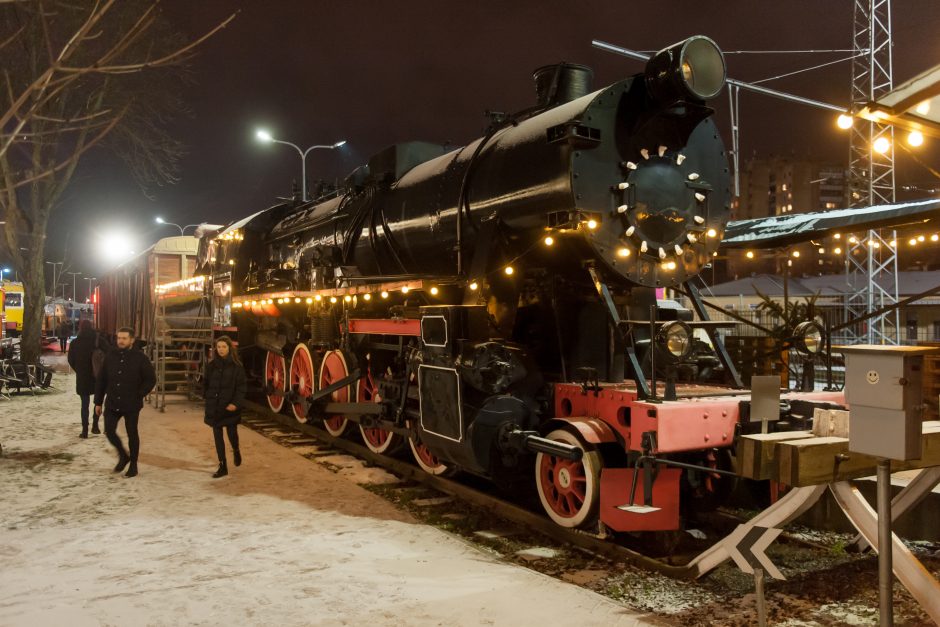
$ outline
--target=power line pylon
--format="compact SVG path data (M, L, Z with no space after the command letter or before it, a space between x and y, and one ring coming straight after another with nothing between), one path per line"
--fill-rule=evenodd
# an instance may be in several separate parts
M878 99L893 88L892 63L891 0L854 0L853 48L855 55L852 68L851 107L853 112ZM845 311L846 319L852 319L898 302L897 248L896 231L884 232L872 230L852 243L847 242L846 278L849 289ZM893 127L856 118L851 131L849 163L849 207L855 207L895 203L894 144ZM899 312L895 310L868 320L862 327L850 328L846 341L878 344L899 344ZM887 141L887 150L879 153L875 148L878 141Z

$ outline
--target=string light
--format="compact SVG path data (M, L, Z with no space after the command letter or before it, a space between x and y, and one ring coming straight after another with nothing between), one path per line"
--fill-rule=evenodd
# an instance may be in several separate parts
M314 296L314 300L317 302L319 302L322 300L322 296L318 294Z
M407 286L403 286L405 287L402 287L401 291L403 294L407 294L410 290L411 289Z
M917 240L916 238L912 238L908 241L909 245L914 246L917 244Z
M352 301L352 296L347 294L347 295L344 296L344 301L347 302L347 303Z
M294 300L295 303L299 303L301 302L301 298L297 297Z
M924 242L925 240L925 236L923 235L919 235L917 238L918 241L920 242Z
M305 304L311 304L314 302L313 299L313 298L308 297L305 302L307 303Z
M546 236L543 241L544 241L544 243L547 247L551 247L554 243L554 239L550 236Z
M617 250L617 255L622 258L625 258L630 256L630 250L626 248L621 248Z
M746 257L749 259L753 259L755 255L753 251L747 251L746 253Z
M934 235L931 235L931 241L935 242L940 241L940 235L936 234L932 234Z
M588 229L593 230L597 228L598 224L596 220L592 219L591 219L587 221L587 225Z
M439 292L438 288L435 286L434 286L430 288L430 294L436 296Z
M709 228L706 233L707 237L712 238L716 237L717 235L717 230L713 228Z
M835 233L833 236L833 238L838 240L839 239L841 238L841 234L839 233Z
M383 290L380 295L382 297L380 298L386 299L389 297L389 293L388 292Z
M365 295L364 293L363 299L366 301L370 301L371 299L371 294L367 293Z
M795 249L792 253L792 255L795 259L796 258L800 257L800 251L796 250Z
M854 236L850 236L848 241L849 241L850 244L856 244L858 243L858 239L853 235Z
M337 302L337 298L335 296L331 296L330 298L330 302L333 304L335 304Z
M469 284L469 287L471 291L474 291L478 289L478 283L474 281Z
M837 247L833 249L834 254L841 254L842 250L841 248Z
M515 269L511 266L506 266L504 269L504 273L508 276L514 275L513 274Z

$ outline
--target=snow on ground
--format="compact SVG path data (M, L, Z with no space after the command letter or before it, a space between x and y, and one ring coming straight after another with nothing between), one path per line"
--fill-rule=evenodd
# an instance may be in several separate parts
M0 615L0 625L271 625L641 625L640 615L597 594L496 559L435 528L420 525L385 500L247 429L239 429L245 463L220 480L210 478L215 465L211 434L195 405L172 403L165 414L146 407L141 417L140 475L132 480L110 472L117 457L102 434L79 440L79 403L72 376L56 375L58 391L0 401Z

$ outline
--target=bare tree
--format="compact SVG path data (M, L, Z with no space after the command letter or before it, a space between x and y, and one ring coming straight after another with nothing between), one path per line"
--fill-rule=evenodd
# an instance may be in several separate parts
M94 147L108 147L121 155L143 187L175 181L183 146L167 132L168 121L184 106L179 94L186 77L186 63L197 47L236 17L232 14L207 33L193 40L185 40L160 17L159 0L103 0L79 2L65 0L0 0L0 165L0 240L0 255L10 258L24 282L25 300L22 358L31 361L39 358L44 298L44 259L47 225L80 160Z

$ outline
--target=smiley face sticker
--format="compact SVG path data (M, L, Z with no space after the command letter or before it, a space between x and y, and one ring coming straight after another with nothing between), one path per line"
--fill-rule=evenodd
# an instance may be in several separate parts
M874 370L869 370L866 375L866 379L868 383L873 385L878 383L880 379L880 376L878 372Z

